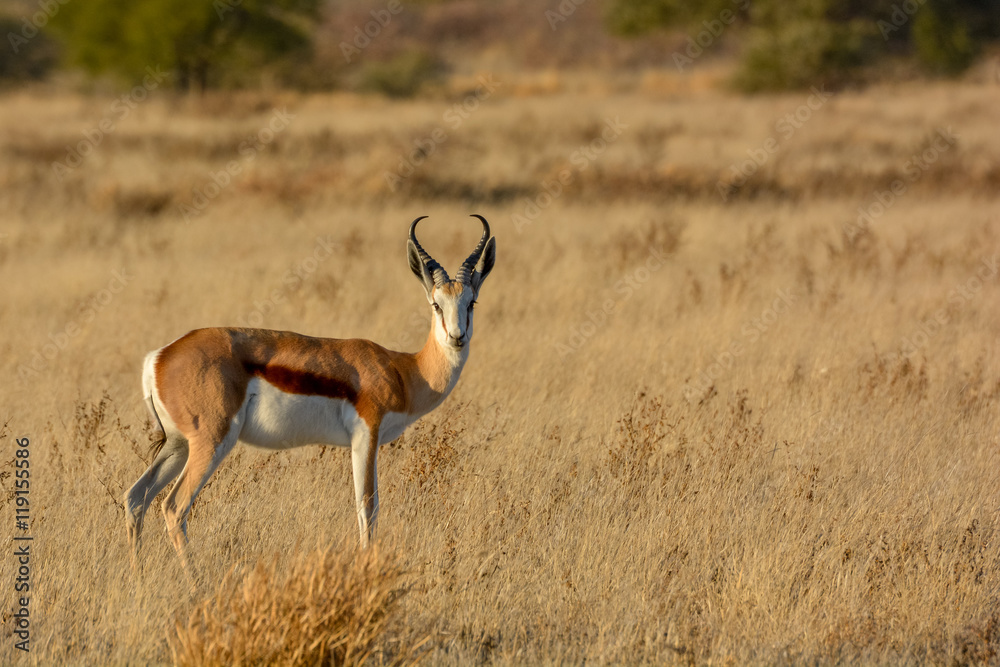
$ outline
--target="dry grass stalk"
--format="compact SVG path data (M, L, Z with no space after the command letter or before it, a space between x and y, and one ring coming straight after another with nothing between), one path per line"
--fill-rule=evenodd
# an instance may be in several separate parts
M248 574L241 576L237 568L231 569L215 594L196 605L185 620L177 619L168 639L174 664L186 666L223 665L334 665L360 664L385 647L379 641L393 624L400 599L405 592L402 582L404 572L394 557L372 549L356 552L342 544L335 548L328 547L297 556L287 571L280 567L278 557L259 561ZM408 657L406 649L381 657L389 664L398 664Z

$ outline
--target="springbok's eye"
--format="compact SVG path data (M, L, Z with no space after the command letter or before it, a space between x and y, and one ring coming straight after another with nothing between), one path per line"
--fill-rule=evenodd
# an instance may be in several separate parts
M441 308L438 303L434 302L432 305L436 313L440 313L442 312Z
M469 305L469 309L471 312L474 308L477 302L475 301L471 301Z

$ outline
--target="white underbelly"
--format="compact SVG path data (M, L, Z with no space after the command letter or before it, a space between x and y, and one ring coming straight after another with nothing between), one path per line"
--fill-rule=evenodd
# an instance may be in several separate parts
M246 418L238 439L247 444L269 449L287 449L312 444L350 446L352 433L358 424L359 417L349 401L318 396L285 393L267 382L255 377L249 384L246 395Z
M385 444L394 440L400 436L410 424L414 422L416 418L406 413L387 412L382 420L379 435L379 444Z

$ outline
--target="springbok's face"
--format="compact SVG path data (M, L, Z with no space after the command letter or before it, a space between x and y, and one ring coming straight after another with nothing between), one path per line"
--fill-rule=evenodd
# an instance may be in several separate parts
M423 284L428 301L431 306L435 339L442 348L458 352L464 350L471 339L473 326L473 310L483 282L494 266L495 260L495 238L491 237L488 223L480 216L475 216L482 222L484 230L479 244L462 265L454 280L449 279L445 271L420 245L415 236L416 225L423 218L419 218L411 224L408 246L408 257L410 268Z
M440 286L436 286L428 296L433 312L433 324L437 341L441 346L457 349L463 348L471 339L473 327L473 313L476 300L476 295L471 287L453 280Z

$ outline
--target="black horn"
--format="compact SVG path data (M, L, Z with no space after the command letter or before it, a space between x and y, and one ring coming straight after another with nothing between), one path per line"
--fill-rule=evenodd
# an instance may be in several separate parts
M481 257L491 234L489 225L485 218L474 213L471 217L479 218L483 226L483 234L478 244L470 256L463 263L456 276L456 281L465 284L471 284L472 276Z
M449 281L449 276L442 266L427 253L418 242L415 234L415 230L418 222L429 216L422 216L415 219L411 225L409 232L409 239L414 245L418 253L421 260L431 274L434 280L435 286L440 286Z

